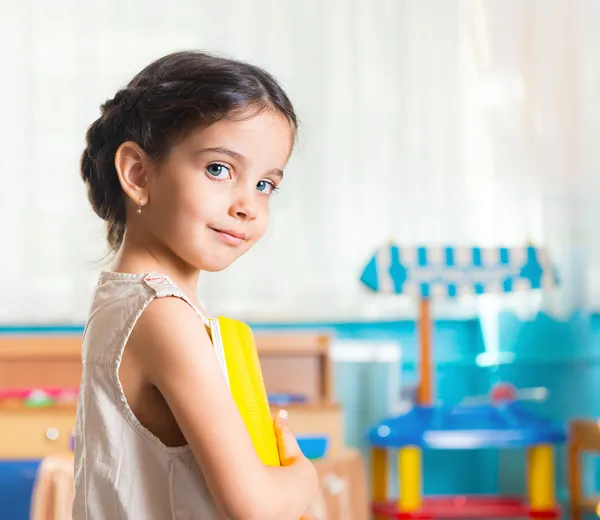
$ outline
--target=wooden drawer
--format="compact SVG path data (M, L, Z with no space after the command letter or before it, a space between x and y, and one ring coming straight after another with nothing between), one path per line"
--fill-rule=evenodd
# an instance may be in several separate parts
M70 452L70 438L75 426L75 415L73 410L0 410L0 459L37 459L49 455Z
M315 462L315 466L319 476L320 490L319 495L309 509L315 520L369 520L371 516L364 464L360 454L356 449L346 448L337 455Z

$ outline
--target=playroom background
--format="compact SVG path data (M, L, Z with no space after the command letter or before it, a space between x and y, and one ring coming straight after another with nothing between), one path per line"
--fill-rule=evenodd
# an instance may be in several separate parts
M81 333L98 272L106 267L103 223L91 212L77 168L87 125L97 117L99 105L146 63L173 50L196 47L261 64L279 78L295 104L301 120L298 143L281 190L273 199L271 228L261 243L226 272L202 275L198 294L211 314L242 318L253 326L273 409L286 405L292 425L313 453L323 485L317 519L364 520L379 506L406 516L433 510L441 516L454 508L481 508L481 515L528 514L533 510L568 515L597 510L600 473L592 452L600 447L597 419L600 414L600 151L600 3L595 0L307 0L139 1L0 1L0 359L0 520L68 519L69 457ZM447 278L430 284L431 268ZM501 277L516 266L514 284Z

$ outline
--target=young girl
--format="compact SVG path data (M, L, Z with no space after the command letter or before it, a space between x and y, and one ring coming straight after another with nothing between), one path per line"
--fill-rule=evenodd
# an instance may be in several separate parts
M178 52L164 57L149 65L102 107L101 116L89 128L80 168L94 211L107 222L109 247L117 254L113 270L100 274L84 335L83 366L76 431L74 520L209 520L217 518L259 520L298 520L317 491L317 478L312 464L303 456L282 415L274 420L283 467L266 467L260 462L226 383L206 329L206 320L195 297L199 272L223 270L257 243L267 228L270 196L279 185L295 139L296 117L288 97L267 72L247 64L195 52Z

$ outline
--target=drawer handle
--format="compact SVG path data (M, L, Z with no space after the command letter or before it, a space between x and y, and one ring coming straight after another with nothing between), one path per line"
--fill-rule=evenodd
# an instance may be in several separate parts
M334 495L339 495L346 489L346 485L345 480L334 474L328 474L325 478L323 483L325 488L329 494Z
M56 428L48 428L45 433L46 438L51 441L56 441L59 437L59 430Z

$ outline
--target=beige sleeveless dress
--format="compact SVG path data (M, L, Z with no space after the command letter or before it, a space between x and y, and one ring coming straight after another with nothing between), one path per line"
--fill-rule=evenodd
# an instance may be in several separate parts
M131 274L104 272L100 276L93 298L89 316L84 333L82 354L83 370L78 403L75 437L75 460L73 520L211 520L220 518L201 472L189 447L167 447L156 437L139 423L129 407L118 377L118 371L124 348L135 324L144 310L154 298L173 296L183 299L193 307L206 324L207 319L168 277L153 273Z

